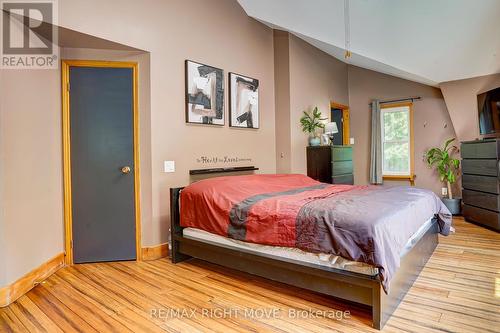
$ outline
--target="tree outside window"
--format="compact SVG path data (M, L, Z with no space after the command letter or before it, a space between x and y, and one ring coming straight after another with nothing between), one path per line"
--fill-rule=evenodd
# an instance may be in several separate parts
M400 105L394 106L388 105L382 107L381 111L382 143L382 168L384 176L406 176L410 177L412 173L412 148L411 109L411 105Z

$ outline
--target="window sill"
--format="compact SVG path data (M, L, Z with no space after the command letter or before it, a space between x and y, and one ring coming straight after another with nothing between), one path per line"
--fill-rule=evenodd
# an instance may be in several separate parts
M387 180L393 179L397 179L410 180L414 179L414 175L385 175L384 174L383 179L389 179Z
M416 177L416 175L384 175L383 178L383 180L406 180L410 182L411 186L414 186L414 181Z

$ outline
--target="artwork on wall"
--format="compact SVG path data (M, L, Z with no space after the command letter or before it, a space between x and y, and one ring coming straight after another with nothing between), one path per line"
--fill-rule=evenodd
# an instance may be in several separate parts
M218 125L225 125L224 108L224 79L223 70L210 66L186 60L185 66L186 74L186 123L192 123Z
M229 73L229 86L230 94L229 92L230 104L230 127L251 128L259 128L259 80L233 73Z

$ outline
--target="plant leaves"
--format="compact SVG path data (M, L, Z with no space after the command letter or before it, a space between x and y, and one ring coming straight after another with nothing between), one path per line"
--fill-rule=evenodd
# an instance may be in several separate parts
M325 125L321 122L321 120L325 120L328 118L321 118L321 113L318 108L319 107L315 107L312 112L308 112L304 111L303 112L304 115L300 118L300 123L302 127L303 132L312 133L313 133L319 128L324 128Z
M442 150L448 150L448 146L455 140L455 138L451 138L447 140L444 145L444 149Z
M452 157L452 153L458 152L458 147L454 145L450 146L457 138L451 138L446 140L444 144L442 149L435 147L428 150L425 154L425 158L427 163L430 167L435 166L439 176L440 181L444 182L445 180L451 184L456 183L456 178L460 164L460 160Z

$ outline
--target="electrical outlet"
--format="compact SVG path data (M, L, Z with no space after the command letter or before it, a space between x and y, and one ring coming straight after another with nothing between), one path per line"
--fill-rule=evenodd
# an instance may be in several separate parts
M355 142L354 137L351 137L350 140L350 145L354 145Z
M448 189L445 187L443 187L442 190L442 196L444 197L448 195Z
M167 173L171 173L175 172L175 161L164 161L164 172Z

